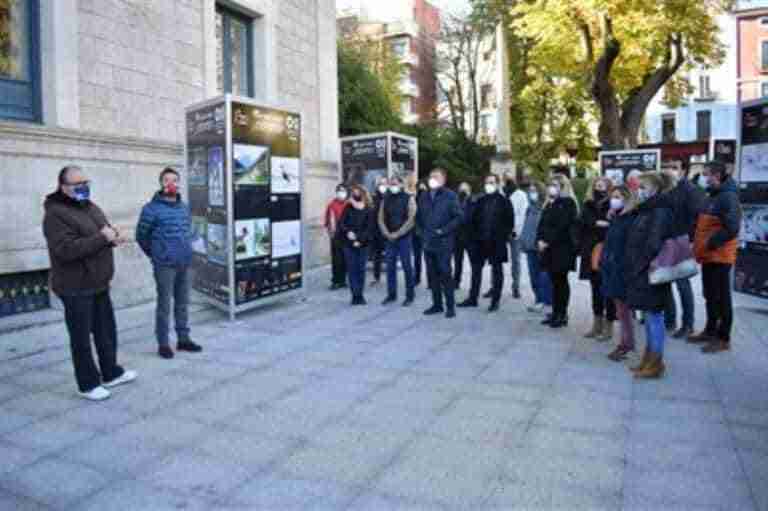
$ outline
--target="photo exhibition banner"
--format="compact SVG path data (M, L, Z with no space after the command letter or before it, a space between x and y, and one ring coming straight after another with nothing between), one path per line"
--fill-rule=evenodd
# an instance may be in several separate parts
M418 178L418 139L392 132L346 137L341 139L341 153L342 177L345 184L350 185L361 185L371 193L375 193L377 181L381 178L401 177L407 184Z
M623 185L629 173L635 170L642 172L660 170L661 162L661 151L657 149L641 150L607 151L599 153L600 166L601 174L610 179L617 186Z

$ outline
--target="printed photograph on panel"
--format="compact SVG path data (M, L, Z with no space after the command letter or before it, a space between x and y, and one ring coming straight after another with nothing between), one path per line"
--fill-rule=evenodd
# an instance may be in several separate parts
M205 147L193 147L189 150L188 173L189 186L199 186L204 187L207 183L207 153Z
M228 252L227 241L226 226L219 224L208 224L207 234L208 233L207 239L208 259L210 262L222 265L226 265Z
M748 242L757 243L768 244L768 205L762 204L763 205L743 204L743 211L741 236L741 240L744 244Z
M223 147L211 147L208 151L208 184L209 206L222 207L225 205L224 159Z
M300 160L297 158L272 157L271 166L271 191L276 194L295 193L300 193Z
M270 220L266 218L257 219L237 220L235 227L235 256L237 261L269 256L271 252L271 243Z
M202 255L207 255L207 246L206 242L207 236L207 218L193 215L192 220L193 237L192 248L195 253Z
M742 147L742 163L740 180L743 182L768 182L768 144L757 144L753 145L746 145Z
M299 255L301 251L301 225L300 221L289 221L287 222L278 222L272 224L272 258L279 258Z
M251 145L234 144L233 149L233 178L236 186L265 186L269 185L270 175L270 151L268 147Z

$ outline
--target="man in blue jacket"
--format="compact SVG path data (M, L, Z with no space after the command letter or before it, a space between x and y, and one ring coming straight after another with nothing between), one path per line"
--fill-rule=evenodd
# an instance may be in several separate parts
M454 253L455 239L456 232L463 222L463 213L457 195L445 187L446 175L444 170L437 168L431 172L429 182L429 191L420 196L418 205L417 224L421 231L428 273L432 288L433 305L423 313L427 316L446 312L446 317L451 318L455 317L455 304L454 285L451 268L451 259ZM445 303L447 310L443 308L443 293L445 297Z
M173 358L174 353L169 344L169 320L171 296L174 301L174 315L177 338L177 351L200 352L203 348L191 340L188 318L188 310L190 289L189 268L192 258L192 242L195 236L192 226L190 209L183 201L178 191L179 174L173 168L165 168L159 178L161 189L142 210L136 232L136 238L139 245L152 262L157 291L156 326L156 335L159 346L158 353L164 359Z

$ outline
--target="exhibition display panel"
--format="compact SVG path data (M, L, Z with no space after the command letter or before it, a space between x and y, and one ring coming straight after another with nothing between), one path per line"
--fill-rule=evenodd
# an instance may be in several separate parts
M342 174L344 183L351 185L357 184L364 187L371 193L375 192L376 182L379 178L401 177L406 184L414 184L418 177L418 142L416 138L392 132L381 133L357 136L345 137L341 139L341 154Z
M652 171L659 171L661 167L661 149L638 149L634 150L600 151L599 155L600 171L603 176L608 177L617 186L625 184L626 179L629 173L636 170L641 172Z

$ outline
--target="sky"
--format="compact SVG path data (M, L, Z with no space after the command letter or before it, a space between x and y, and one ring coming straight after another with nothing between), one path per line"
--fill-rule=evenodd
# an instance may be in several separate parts
M452 13L457 13L463 11L467 11L469 8L469 0L427 0L437 7ZM356 6L360 4L360 2L374 2L387 1L385 0L336 0L337 8L344 8Z

